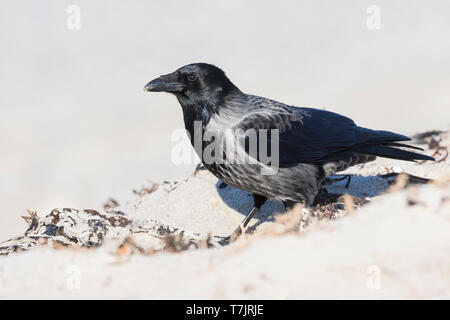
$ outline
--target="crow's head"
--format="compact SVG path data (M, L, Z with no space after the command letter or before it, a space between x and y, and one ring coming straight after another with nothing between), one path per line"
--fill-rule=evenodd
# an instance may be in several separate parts
M151 81L144 87L144 91L155 92L168 92L176 95L181 103L194 103L208 100L217 101L221 99L232 90L237 90L221 69L213 65L204 63L196 63L183 66L174 72L160 77Z

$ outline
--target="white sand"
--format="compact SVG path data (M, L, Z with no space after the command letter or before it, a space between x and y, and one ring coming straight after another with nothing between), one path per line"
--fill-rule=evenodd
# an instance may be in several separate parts
M108 227L107 239L101 248L88 249L72 248L55 249L48 245L0 257L0 298L129 298L146 299L209 298L213 299L254 298L290 299L297 298L402 298L411 299L450 298L450 182L445 182L413 186L401 191L382 193L388 186L385 180L379 177L363 177L369 174L383 173L402 170L412 174L449 180L450 158L440 163L414 164L381 159L373 163L352 169L353 173L362 175L354 178L348 191L372 201L346 217L330 220L309 218L313 221L304 231L276 235L280 221L273 222L273 211L283 212L282 205L270 201L252 223L259 225L253 234L226 247L217 246L209 249L196 249L175 253L164 251L153 252L149 248L160 249L164 244L159 238L167 226L175 235L184 230L185 238L202 239L209 233L215 236L229 234L243 216L240 212L248 212L252 203L247 193L231 188L217 189L217 180L204 170L174 185L163 185L155 192L137 198L113 211L125 214L132 222L125 227ZM78 229L66 225L67 231L83 233L88 224L81 213ZM146 252L141 252L128 242L119 248L127 234ZM341 182L328 188L334 191L345 191ZM441 146L449 146L448 134L442 136Z
M147 256L136 254L124 260L113 254L114 250L106 247L94 250L81 250L41 248L0 258L0 298L226 298L391 298L450 298L450 184L445 187L427 186L418 189L418 198L423 204L412 206L407 205L408 191L392 194L361 210L354 216L344 218L328 224L301 237L290 235L265 238L248 242L242 241L225 248L196 250L180 253L163 253Z
M181 109L175 97L166 94L144 93L142 87L155 77L192 62L208 62L220 66L243 91L299 106L313 106L340 113L353 119L359 125L374 129L390 130L408 135L431 128L450 130L450 36L450 1L435 0L429 5L420 0L334 1L309 1L287 0L282 2L253 0L206 1L202 0L180 1L87 1L21 0L4 2L0 13L0 89L0 240L20 233L24 225L16 217L29 209L47 212L56 207L97 208L110 196L122 201L129 199L131 190L147 180L172 179L189 175L193 168L174 164L170 155L176 143L170 140L173 132L184 127ZM67 30L68 5L78 5L81 11L81 30ZM377 4L381 10L381 29L367 29L367 7Z

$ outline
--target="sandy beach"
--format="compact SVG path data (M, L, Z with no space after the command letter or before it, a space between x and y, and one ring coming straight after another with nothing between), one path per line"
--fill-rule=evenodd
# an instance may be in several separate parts
M176 141L170 140L174 131L184 127L180 108L175 98L162 94L145 94L141 89L150 80L191 62L209 62L221 67L243 91L294 105L323 108L351 117L359 125L375 129L390 130L409 135L432 129L450 130L450 76L449 1L432 1L431 5L416 1L378 1L382 17L380 29L367 29L367 11L372 2L345 1L338 4L330 0L316 6L310 2L285 1L283 5L266 1L229 1L215 4L208 1L153 3L135 0L128 4L115 0L106 4L80 0L81 29L67 29L68 4L46 0L38 2L27 0L10 4L0 12L0 46L3 62L0 66L0 85L3 89L0 99L0 197L1 214L0 238L13 237L24 228L16 218L28 209L47 212L57 207L93 208L98 210L110 196L122 202L132 197L132 190L148 183L185 177L191 173L197 164L174 165L170 157Z
M325 1L319 5L310 1L213 1L197 0L186 2L171 0L159 3L139 0L98 2L83 0L74 3L26 0L7 4L0 12L0 88L0 299L22 298L235 299L361 298L450 299L450 203L450 160L448 156L450 121L450 2L442 0L424 1ZM174 147L181 143L190 148L187 138L179 141L174 133L185 128L178 100L168 94L146 93L141 90L148 81L192 62L208 62L221 67L245 93L259 95L297 106L309 106L344 114L363 127L393 131L413 137L413 143L438 161L411 163L382 158L340 173L353 175L349 188L337 181L325 186L330 193L348 194L331 204L284 213L283 204L269 200L251 223L247 235L226 246L223 241L252 208L251 194L231 187L219 188L221 182L205 170L196 170L198 160L178 165L174 160ZM379 21L373 24L373 4L379 11Z
M57 209L45 216L31 214L28 219L29 227L23 235L0 244L0 298L41 298L176 299L298 299L324 298L329 299L450 299L449 267L450 263L449 229L450 205L450 159L448 155L450 136L448 132L426 139L437 142L426 153L435 155L438 161L433 163L408 163L383 159L353 168L346 173L353 175L349 188L343 180L327 186L328 192L348 194L344 198L330 204L311 208L296 208L286 214L280 203L269 201L252 221L248 233L234 242L225 246L221 242L234 228L251 206L250 194L232 187L220 188L220 182L206 170L200 170L182 180L142 189L140 195L124 204L99 212L93 210ZM417 176L431 180L424 184Z

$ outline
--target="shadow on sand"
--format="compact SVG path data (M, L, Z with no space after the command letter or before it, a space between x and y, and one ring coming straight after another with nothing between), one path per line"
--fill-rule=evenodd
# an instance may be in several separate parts
M388 189L390 181L381 175L373 176L351 175L351 181L347 189L346 186L347 180L334 181L324 186L328 193L335 194L348 194L356 197L365 199L380 195ZM253 200L250 192L244 191L224 184L219 180L216 185L217 191L224 202L231 208L242 214L242 219L249 213L253 206ZM276 214L285 212L284 207L280 201L268 200L255 217L259 220L258 224L268 221L273 221ZM338 179L344 177L344 175L334 175L330 179Z

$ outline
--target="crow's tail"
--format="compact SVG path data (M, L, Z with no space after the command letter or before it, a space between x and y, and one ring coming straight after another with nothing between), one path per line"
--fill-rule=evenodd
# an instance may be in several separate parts
M402 147L415 149L424 150L422 149L404 144L398 143L388 143L381 145L374 145L362 147L357 149L356 151L361 153L373 155L388 158L410 161L421 160L429 160L434 161L435 159L429 156L417 153L396 148L394 147Z

